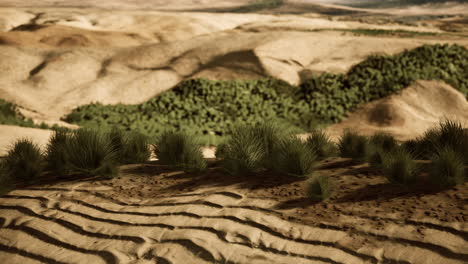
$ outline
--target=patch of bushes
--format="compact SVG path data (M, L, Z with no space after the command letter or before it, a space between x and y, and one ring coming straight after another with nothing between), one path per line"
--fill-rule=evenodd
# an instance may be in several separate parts
M333 191L333 187L330 180L328 176L322 175L316 175L309 180L307 184L306 191L308 197L314 201L322 201L327 199L332 195Z
M258 80L213 81L204 79L195 79L183 81L173 89L167 91L144 103L136 105L104 105L97 103L78 107L65 117L66 121L85 127L107 128L116 126L125 131L137 131L151 137L159 135L166 130L186 131L194 134L208 136L230 136L236 122L253 126L269 119L276 119L305 131L340 121L360 104L385 97L398 91L417 80L444 80L468 97L468 50L460 45L441 45L437 44L423 46L391 56L371 56L364 61L354 66L345 74L336 74L326 73L306 81L297 87L280 80L270 78Z
M251 3L247 5L231 10L230 12L237 13L242 13L257 12L266 9L272 9L280 6L283 5L284 1L282 0L259 0Z
M168 165L176 168L180 168L188 172L199 172L205 170L207 166L206 161L205 161L199 144L194 136L185 132L166 131L161 136L157 138L154 148L155 154L162 164Z

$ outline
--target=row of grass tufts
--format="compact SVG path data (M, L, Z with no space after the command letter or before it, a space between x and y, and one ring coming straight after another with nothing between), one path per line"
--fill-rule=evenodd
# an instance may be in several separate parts
M338 155L349 158L359 163L367 163L373 168L383 173L389 183L410 187L426 183L422 176L423 169L417 159L430 159L428 179L432 186L442 189L462 184L466 181L466 167L468 163L468 133L459 122L444 120L438 127L428 130L422 137L399 144L390 134L378 133L370 137L360 135L351 131L346 131L336 145L321 131L314 131L307 139L302 140L295 135L295 131L280 123L268 122L252 126L240 124L235 127L231 136L216 149L216 155L225 171L233 175L244 175L251 176L256 173L268 171L294 177L309 178L307 193L312 200L322 200L331 196L333 187L328 177L316 173L318 163L324 159ZM16 181L33 182L46 172L65 178L73 176L99 176L112 177L118 174L118 166L123 164L140 163L148 160L151 153L148 138L138 133L129 133L114 129L104 132L88 129L70 131L58 129L54 132L44 152L30 140L24 139L16 141L0 164L0 187L3 191ZM191 133L176 131L166 131L154 141L154 153L162 164L189 172L201 172L207 170L207 163L202 154L200 142Z
M50 173L61 178L76 177L89 177L96 176L113 177L118 175L118 165L144 162L149 159L151 153L148 147L148 139L142 135L126 133L115 130L108 132L103 132L91 129L80 129L72 131L61 129L56 129L50 138L44 152L29 139L20 139L13 143L6 155L0 162L0 183L4 192L15 182L33 183L45 174Z

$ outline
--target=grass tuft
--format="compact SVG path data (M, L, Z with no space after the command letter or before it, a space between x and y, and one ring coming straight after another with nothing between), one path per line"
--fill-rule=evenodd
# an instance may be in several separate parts
M148 146L149 145L148 138L144 135L140 133L136 132L133 133L125 132L117 128L113 128L109 133L109 137L112 144L114 150L118 156L118 160L120 164L129 164L142 163L146 161L150 158L151 152Z
M346 130L340 139L338 145L341 157L350 158L358 162L363 163L368 161L370 156L372 153L372 146L369 141L369 140L366 136L362 136L352 131Z
M79 129L71 132L60 131L56 131L49 141L47 155L48 166L56 173L61 176L81 175L92 176L101 176L112 177L117 175L118 157L107 135L96 130L88 129ZM60 157L59 161L55 160Z
M43 160L43 156L39 146L34 143L28 139L20 139L13 143L11 148L2 162L1 168L3 181L7 182L17 180L17 179L29 182L33 181L39 177L44 171Z
M450 188L456 185L465 183L466 177L465 166L463 162L463 158L460 153L455 151L449 147L445 147L432 157L432 169L430 173L430 179L433 184L441 188Z
M312 134L308 137L306 142L309 147L310 148L314 151L316 155L318 160L322 160L335 155L339 152L338 151L337 147L329 138L324 132L320 130L317 130L312 132Z
M415 162L413 157L411 153L400 147L390 152L383 154L382 161L382 169L385 176L391 183L399 184L408 186L413 185L417 181L419 170L419 168Z
M308 144L303 142L298 138L294 136L291 136L286 138L279 142L275 151L272 157L272 162L273 160L275 165L274 169L280 172L288 175L300 177L309 176L314 170L316 166L317 160L317 156L314 151L314 150L309 147Z
M207 166L198 142L192 135L184 132L165 131L161 136L157 138L156 144L154 146L156 156L162 163L173 167L180 168L188 172L199 172L205 170Z
M217 153L223 159L222 163L225 170L232 174L244 174L258 172L263 168L267 154L265 146L265 140L259 136L259 130L251 126L241 125L235 127L232 132L231 138L223 145Z
M313 177L308 181L307 186L306 192L309 198L313 200L314 201L322 201L327 199L331 196L333 192L333 188L330 181L328 176L323 175L317 175Z

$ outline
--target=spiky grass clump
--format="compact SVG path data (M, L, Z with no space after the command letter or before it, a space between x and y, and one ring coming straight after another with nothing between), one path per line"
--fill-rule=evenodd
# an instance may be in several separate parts
M376 169L382 169L383 156L387 153L395 150L398 148L398 144L394 137L388 133L379 132L370 137L370 142L371 146L367 161L370 165L372 167Z
M233 130L230 139L223 145L218 153L223 160L222 163L225 170L232 174L242 174L258 172L263 168L267 154L265 146L265 140L258 135L258 130L251 126L245 126L236 126Z
M366 136L362 136L350 130L346 130L340 139L338 145L341 157L350 158L358 162L366 162L369 160L369 156L373 153L372 149L372 145L370 144L369 140Z
M286 138L293 134L293 130L286 126L276 121L268 121L249 128L252 129L253 136L259 140L264 150L263 165L266 168L273 169L274 165L272 162L273 155L275 151L277 144Z
M322 160L335 155L339 152L338 151L337 147L324 132L320 130L317 130L312 132L310 136L308 137L306 142L309 147L310 148L314 151L316 155L318 160Z
M391 183L399 184L407 186L410 186L416 183L418 178L418 174L420 170L416 163L415 164L414 158L410 153L403 148L400 147L390 152L384 154L382 160L382 169L385 176Z
M274 169L277 171L288 175L300 177L309 176L313 172L317 162L317 156L314 151L314 150L309 147L308 144L303 142L298 138L294 136L290 136L280 141L275 149L274 153L272 157L272 161L274 161Z
M113 147L114 151L116 152L119 163L124 164L128 164L141 163L146 161L150 158L151 152L148 146L149 144L148 139L145 135L138 133L133 133L125 132L117 128L113 128L109 133L109 137Z
M440 151L442 151L446 146L452 149L463 157L463 160L467 165L468 161L468 132L464 130L460 122L452 121L447 119L439 123L439 126L428 130L424 133L422 137L418 138L412 147L418 155L418 158L425 159L431 159L435 153L436 154Z
M162 164L165 164L173 167L180 168L188 172L197 172L205 170L207 166L207 164L204 158L198 142L193 136L185 132L180 132L166 131L158 137L154 146L155 154Z
M48 169L57 173L60 175L64 175L68 174L67 169L67 162L66 153L64 152L65 146L69 139L70 134L67 130L61 129L56 129L50 138L46 148L45 157L47 168Z
M65 132L56 132L49 142L48 148L47 157L49 167L52 167L54 172L61 176L81 175L90 176L101 176L112 177L118 175L118 164L117 155L107 135L96 130L88 129L78 129L69 133ZM54 164L54 157L60 156L64 159Z
M376 133L370 137L370 143L374 145L376 147L386 152L392 151L398 147L398 144L395 138L391 135L387 133L383 132L380 132Z
M433 184L441 188L450 188L456 185L464 183L466 179L465 166L463 162L463 158L460 153L455 151L449 147L445 147L432 157L432 166L430 174L430 179Z
M314 201L322 201L327 199L332 195L333 191L333 187L328 177L324 175L317 175L313 177L308 181L307 186L306 192L308 196L308 197Z
M11 148L2 162L1 169L3 175L2 177L5 182L18 179L29 182L33 181L39 177L43 172L44 168L43 159L43 155L38 145L37 145L28 139L20 139L13 143Z
M10 177L12 176L7 173L3 160L0 160L0 195L2 195L6 193L13 188L14 184L13 183L13 179Z
M254 126L238 125L233 129L230 139L224 144L219 147L215 156L223 158L223 164L226 170L233 174L243 174L256 172L266 168L273 169L276 165L273 161L273 157L277 144L290 135L295 132L286 126L274 121L268 121Z

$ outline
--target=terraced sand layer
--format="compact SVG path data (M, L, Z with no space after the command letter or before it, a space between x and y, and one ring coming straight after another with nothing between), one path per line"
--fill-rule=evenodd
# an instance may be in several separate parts
M57 183L50 179L48 184L20 188L0 197L0 258L8 263L220 263L378 263L463 263L468 257L468 238L467 213L468 184L443 192L406 191L396 186L388 185L381 175L372 171L365 165L353 166L347 159L334 159L324 162L319 172L332 178L337 191L328 202L315 203L305 198L305 180L264 173L247 177L232 177L221 171L215 161L210 161L210 171L201 175L190 175L171 170L154 162L123 167L120 177L110 180L91 179Z

